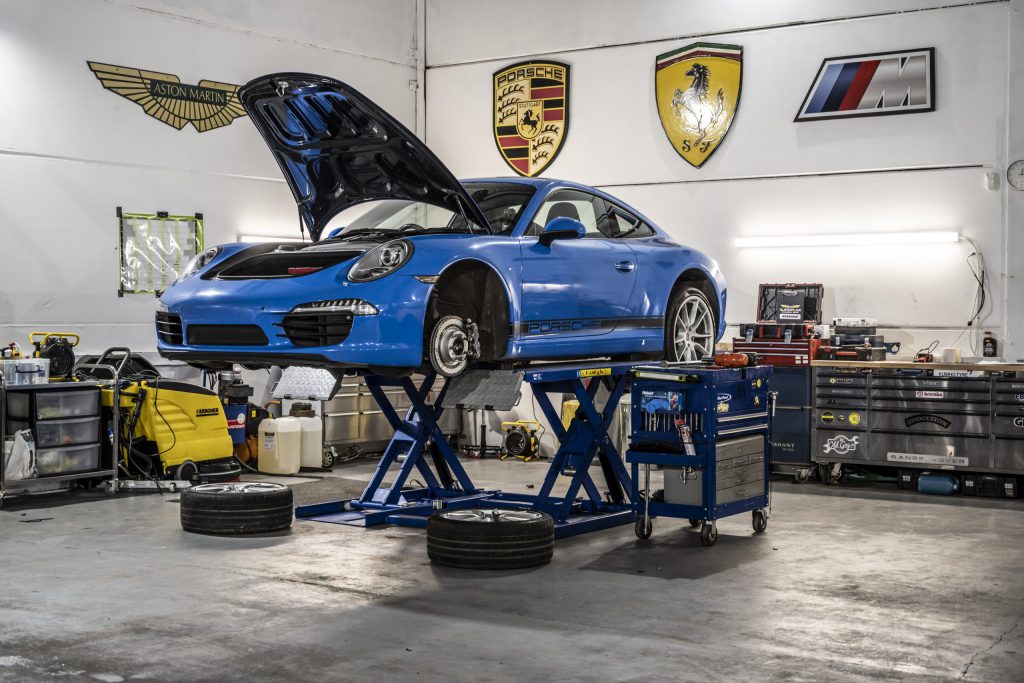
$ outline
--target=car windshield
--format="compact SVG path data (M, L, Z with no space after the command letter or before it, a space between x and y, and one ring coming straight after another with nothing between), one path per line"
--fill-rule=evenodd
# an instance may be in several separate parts
M329 239L343 239L380 233L420 234L434 232L487 232L484 228L469 221L463 216L438 206L409 200L387 199L360 203L343 210L332 220L327 232ZM463 184L469 194L481 209L495 234L506 235L511 233L518 221L523 209L535 192L532 186L519 183L474 182Z

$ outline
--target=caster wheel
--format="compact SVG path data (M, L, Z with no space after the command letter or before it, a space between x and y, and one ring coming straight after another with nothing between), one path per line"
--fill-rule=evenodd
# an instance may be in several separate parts
M762 533L766 530L768 522L767 513L763 510L754 510L752 513L752 525L755 533Z
M651 537L653 529L653 522L651 518L644 519L643 517L638 517L635 523L634 531L636 536L640 539L647 539Z
M700 533L700 537L702 545L709 547L716 543L718 536L717 527L712 523L704 522Z
M330 470L334 464L335 458L333 453L327 450L322 456L322 469L326 470Z
M810 470L805 468L797 470L794 475L794 483L805 483L809 480L810 474Z
M690 518L688 521L691 528L695 528L701 525L702 524L702 520L695 518Z
M198 466L192 461L188 460L181 463L177 468L174 476L175 480L193 482L198 476Z

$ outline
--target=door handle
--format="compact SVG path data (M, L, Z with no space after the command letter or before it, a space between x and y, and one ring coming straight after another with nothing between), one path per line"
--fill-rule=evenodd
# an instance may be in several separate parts
M631 261L627 260L623 260L615 263L615 267L619 272L626 273L632 272L635 268L635 264Z

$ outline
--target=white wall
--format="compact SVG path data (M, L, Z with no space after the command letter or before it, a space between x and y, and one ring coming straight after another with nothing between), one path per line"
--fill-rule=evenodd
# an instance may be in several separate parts
M1011 358L1024 356L1024 314L1020 300L1021 257L1006 249L1008 240L1021 252L1021 210L1008 220L1024 193L1010 197L1002 179L997 190L984 189L986 171L1003 177L1007 159L1007 111L1024 109L1019 41L1010 57L1008 22L1020 33L1022 1L976 3L920 0L751 2L701 0L624 3L608 0L522 0L506 22L488 4L465 0L428 0L426 11L427 144L461 176L511 175L495 148L491 126L491 73L511 61L548 57L571 64L571 125L560 156L543 174L597 185L635 206L681 240L717 257L729 282L728 323L751 321L759 282L817 281L826 284L825 314L879 318L889 339L903 341L907 354L935 339L980 352L981 330L992 329ZM654 105L654 57L697 41L736 43L744 47L742 101L731 131L714 156L700 170L691 168L670 148ZM824 57L935 46L937 111L923 114L798 123L792 121ZM969 243L911 247L738 250L733 243L739 235L956 230L976 241L988 261L991 291L982 324L964 333L976 289L965 260L971 250ZM1019 119L1011 136L1021 158ZM1008 97L1008 72L1017 80Z
M0 82L6 84L0 118L0 343L26 342L29 330L58 328L83 334L82 351L97 351L112 345L127 345L144 352L155 350L152 295L116 296L118 275L116 206L134 212L204 213L207 245L235 240L238 234L298 234L298 221L294 203L272 157L247 117L201 135L190 126L178 131L146 115L139 106L103 88L85 63L90 60L177 74L184 84L206 79L239 84L266 72L291 70L324 73L352 83L412 128L418 118L416 45L416 0L304 0L297 2L226 0L48 0L36 2L0 1Z

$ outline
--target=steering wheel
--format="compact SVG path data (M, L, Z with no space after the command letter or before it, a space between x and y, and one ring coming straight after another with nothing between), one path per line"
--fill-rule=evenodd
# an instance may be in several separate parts
M399 233L403 233L417 231L425 231L424 227L418 224L412 223L408 223L401 226L398 230Z

